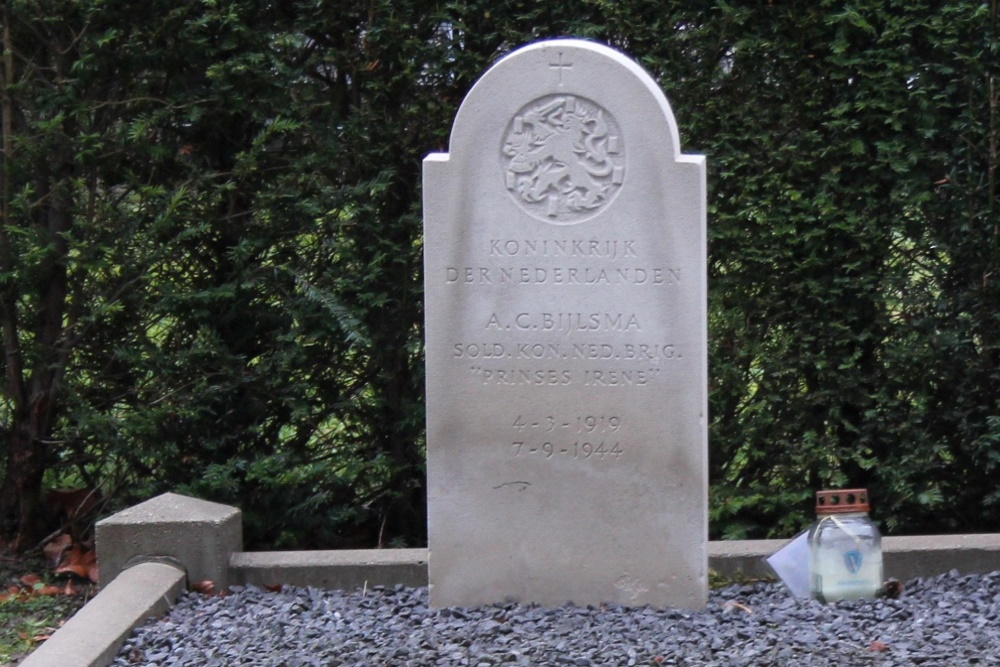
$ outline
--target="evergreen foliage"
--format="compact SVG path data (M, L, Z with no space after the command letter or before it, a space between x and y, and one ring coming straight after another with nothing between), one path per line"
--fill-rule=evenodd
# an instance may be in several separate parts
M88 485L120 505L171 489L241 506L248 521L249 546L419 545L424 538L420 162L425 153L444 150L456 108L477 77L500 56L528 40L567 35L602 40L636 58L662 83L680 123L684 150L709 156L712 537L788 535L807 521L816 488L867 485L876 515L891 532L1000 531L1000 239L996 179L999 121L997 3L851 0L834 2L575 0L565 3L300 0L278 3L261 0L126 3L119 0L4 0L3 7L0 314L5 352L0 421L5 452L0 500L3 536L27 548L39 537L42 485Z

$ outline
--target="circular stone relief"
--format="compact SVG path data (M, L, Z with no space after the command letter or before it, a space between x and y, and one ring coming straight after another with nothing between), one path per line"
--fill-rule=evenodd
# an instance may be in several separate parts
M507 190L522 209L537 219L556 224L574 224L592 217L607 207L616 196L623 182L625 160L621 129L614 117L599 105L583 97L568 95L548 95L532 101L519 110L506 129L501 150L502 170Z

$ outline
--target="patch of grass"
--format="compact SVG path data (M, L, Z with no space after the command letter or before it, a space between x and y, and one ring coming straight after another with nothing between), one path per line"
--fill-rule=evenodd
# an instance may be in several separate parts
M94 588L91 584L50 575L42 558L22 558L0 554L0 572L2 584L0 591L0 665L4 666L16 664L54 632L93 596ZM32 577L23 582L26 575L36 575L37 581Z

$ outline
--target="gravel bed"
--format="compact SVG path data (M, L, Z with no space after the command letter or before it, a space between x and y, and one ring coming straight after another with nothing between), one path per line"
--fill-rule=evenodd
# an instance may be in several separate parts
M954 572L936 577L909 581L899 598L825 604L791 597L779 583L760 583L731 586L712 591L706 609L696 612L675 609L627 608L611 604L594 607L563 606L555 609L511 603L479 607L428 609L427 590L399 587L350 592L285 587L278 593L245 586L222 598L186 593L167 617L143 625L127 640L113 664L117 666L152 665L422 666L563 665L803 666L926 665L1000 665L1000 574L961 576Z

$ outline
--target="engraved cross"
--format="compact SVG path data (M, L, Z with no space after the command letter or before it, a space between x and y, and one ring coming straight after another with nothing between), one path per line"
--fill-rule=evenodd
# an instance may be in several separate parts
M572 69L572 63L563 63L563 52L558 52L558 62L550 63L549 68L558 70L559 76L558 86L563 86L563 71L567 69Z

